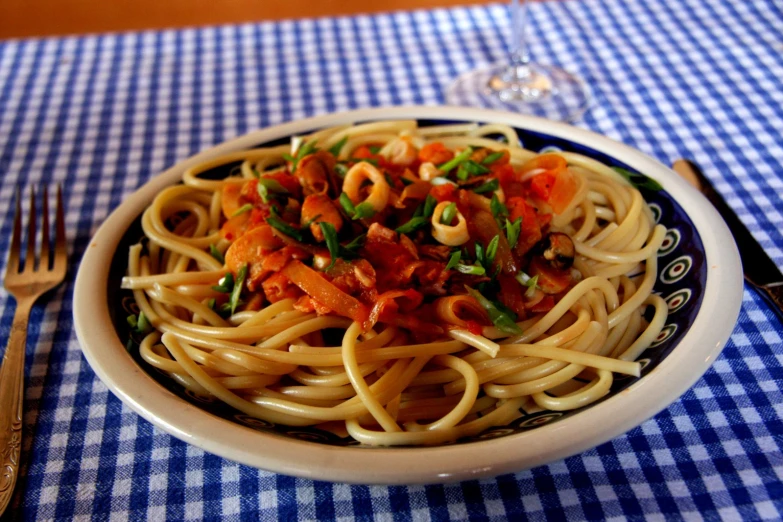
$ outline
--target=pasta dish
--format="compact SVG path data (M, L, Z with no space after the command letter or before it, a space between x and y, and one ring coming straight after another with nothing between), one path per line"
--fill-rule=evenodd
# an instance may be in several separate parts
M608 394L616 375L640 376L639 355L650 346L666 322L667 304L652 292L657 272L657 254L667 230L656 222L639 190L619 171L580 154L558 151L536 153L521 147L514 129L501 125L466 124L419 127L416 121L401 120L339 126L292 138L289 143L230 153L187 169L180 184L160 191L142 216L143 240L129 250L128 273L121 286L132 291L140 312L127 320L141 337L140 357L195 394L214 397L248 416L287 426L315 426L371 446L430 445L454 441L511 423L525 411L568 411L590 404ZM232 171L225 179L214 179L214 170Z

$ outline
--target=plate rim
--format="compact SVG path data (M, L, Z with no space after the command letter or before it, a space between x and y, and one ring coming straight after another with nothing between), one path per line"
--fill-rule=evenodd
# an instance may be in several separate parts
M103 222L87 245L78 270L73 295L73 317L80 348L97 377L128 407L163 431L210 453L267 471L311 479L360 484L417 484L440 483L493 476L527 469L578 454L623 434L667 407L690 388L712 365L733 331L742 303L743 281L739 252L725 223L709 202L668 167L638 150L610 138L582 128L529 116L492 110L442 106L408 106L354 110L312 117L256 130L214 146L185 159L153 177L124 200ZM617 159L658 180L688 216L703 241L707 276L701 307L691 327L667 357L643 379L595 407L591 414L582 414L526 432L465 444L432 447L388 448L339 447L312 443L261 432L224 420L184 401L158 384L132 360L113 328L106 299L93 299L95 295L106 296L110 261L122 236L114 231L126 229L161 189L177 182L185 169L212 156L321 127L357 121L386 119L426 119L504 123L584 145ZM616 411L632 403L631 399L637 399L626 415L618 419ZM427 459L426 469L420 469L423 456Z

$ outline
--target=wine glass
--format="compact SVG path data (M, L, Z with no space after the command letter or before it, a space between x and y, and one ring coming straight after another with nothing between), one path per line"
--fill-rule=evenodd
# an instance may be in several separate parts
M506 62L491 65L465 73L448 86L444 94L447 104L478 106L510 110L558 121L573 121L579 119L589 105L589 92L587 86L577 77L555 66L531 63L526 36L529 14L526 0L511 0L512 32L508 58Z

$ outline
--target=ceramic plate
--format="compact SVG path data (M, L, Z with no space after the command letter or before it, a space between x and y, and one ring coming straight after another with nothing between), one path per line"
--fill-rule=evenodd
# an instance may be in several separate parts
M630 430L665 407L686 391L711 365L731 333L739 312L743 288L741 267L736 247L725 224L706 200L667 167L633 149L602 136L571 126L509 113L450 107L400 107L362 110L307 119L253 132L195 155L149 181L110 215L93 238L79 268L74 296L74 319L82 350L98 377L127 405L162 430L207 451L261 469L303 477L340 482L402 484L441 482L490 476L536 466L586 450ZM439 447L370 448L315 428L290 428L251 418L220 403L190 394L138 357L137 343L124 318L137 311L131 294L118 288L127 266L127 248L141 237L139 216L160 189L178 182L186 168L224 153L254 147L333 125L387 119L418 119L421 125L474 121L515 126L524 147L536 151L560 150L577 152L634 174L658 222L667 227L666 239L659 253L659 274L655 289L669 305L668 322L652 346L641 355L641 378L616 378L610 394L592 405L567 413L545 411L526 413L508 426L494 428L475 437ZM228 175L228 169L211 173L216 176Z

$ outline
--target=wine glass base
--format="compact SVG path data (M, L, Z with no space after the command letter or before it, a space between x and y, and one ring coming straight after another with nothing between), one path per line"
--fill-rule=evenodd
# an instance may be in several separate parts
M558 121L575 121L581 117L589 105L589 91L586 85L577 77L557 67L530 63L525 66L513 67L506 63L492 65L463 74L448 86L444 94L446 103L450 105L486 107L523 113Z

